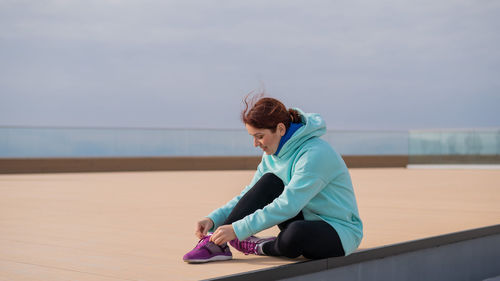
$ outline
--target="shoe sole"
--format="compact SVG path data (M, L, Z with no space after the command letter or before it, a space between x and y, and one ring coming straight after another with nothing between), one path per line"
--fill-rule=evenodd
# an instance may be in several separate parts
M232 256L224 256L220 255L222 256L215 256L211 258L207 259L196 259L184 260L185 262L190 263L203 263L215 261L221 261L228 260L232 259Z

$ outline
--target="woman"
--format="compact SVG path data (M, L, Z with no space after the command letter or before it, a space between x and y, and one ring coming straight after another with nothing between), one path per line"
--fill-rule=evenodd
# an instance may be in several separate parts
M307 258L314 259L342 256L352 253L359 245L363 235L362 226L348 169L341 157L327 142L318 138L326 132L326 126L319 114L303 112L299 109L287 109L281 102L273 98L261 97L256 101L244 101L246 106L242 114L242 119L248 132L254 139L254 146L262 149L264 154L252 181L241 193L197 223L195 234L201 239L196 247L183 257L184 261L194 263L231 259L232 255L227 243L245 254L280 256L295 258L301 255ZM279 227L281 233L276 237L262 239L252 235L275 225Z

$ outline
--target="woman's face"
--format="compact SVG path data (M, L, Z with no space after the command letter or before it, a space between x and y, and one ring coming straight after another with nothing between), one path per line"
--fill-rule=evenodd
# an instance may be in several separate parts
M245 124L247 130L250 135L253 136L254 141L253 143L255 147L259 147L268 155L273 155L277 150L281 138L286 132L286 128L283 123L279 123L275 132L274 133L269 129L259 129L252 126L248 124Z

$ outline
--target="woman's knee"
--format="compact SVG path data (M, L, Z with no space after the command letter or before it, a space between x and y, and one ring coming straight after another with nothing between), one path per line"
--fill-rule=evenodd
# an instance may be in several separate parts
M261 182L266 184L280 186L284 186L283 182L279 177L272 173L265 173L258 181L258 183Z
M306 229L305 225L307 224L307 221L303 220L295 220L297 221L293 221L288 225L287 229L287 233L288 233L296 237L301 237L303 234L304 236L304 230Z
M252 188L252 189L261 191L268 194L272 194L273 198L278 196L282 193L284 188L284 184L282 180L274 174L272 173L266 173L256 182Z

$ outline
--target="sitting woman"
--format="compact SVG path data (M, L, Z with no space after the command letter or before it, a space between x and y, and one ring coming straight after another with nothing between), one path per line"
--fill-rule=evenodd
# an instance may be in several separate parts
M363 230L349 172L341 156L325 141L320 138L326 131L325 123L318 113L305 113L298 109L288 109L276 98L260 97L250 101L244 100L246 106L242 114L242 119L249 134L253 136L254 146L262 149L264 154L251 183L238 195L223 206L215 210L196 224L195 234L200 240L195 248L183 257L185 262L196 263L232 259L232 254L227 243L237 250L247 254L290 257L295 258L301 255L310 259L344 256L354 252L360 243L363 235ZM276 224L280 231L278 237L260 238L253 235Z

